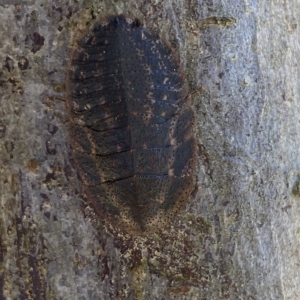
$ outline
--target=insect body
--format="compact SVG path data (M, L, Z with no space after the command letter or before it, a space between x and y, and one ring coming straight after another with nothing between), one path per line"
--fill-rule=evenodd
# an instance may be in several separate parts
M67 76L67 107L71 124L69 130L73 156L80 176L83 182L89 203L94 207L96 213L129 232L142 233L156 230L169 222L183 206L189 197L194 186L195 142L193 135L195 117L188 94L188 87L178 62L170 48L139 22L119 16L108 19L106 23L97 23L79 39L73 50Z

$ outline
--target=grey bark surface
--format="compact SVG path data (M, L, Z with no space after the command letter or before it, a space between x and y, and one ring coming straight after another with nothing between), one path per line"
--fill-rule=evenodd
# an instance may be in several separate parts
M299 63L299 36L300 2L296 0L286 1L177 0L113 1L12 1L0 0L0 162L0 213L0 299L297 299L300 292L299 264L300 198L300 166L298 142L300 138ZM121 13L136 17L156 30L177 49L187 75L197 115L197 136L199 147L199 161L197 169L198 188L182 212L170 226L161 232L142 237L123 234L95 216L84 204L81 184L71 158L67 130L67 115L64 102L50 99L64 96L65 75L74 33L94 19Z

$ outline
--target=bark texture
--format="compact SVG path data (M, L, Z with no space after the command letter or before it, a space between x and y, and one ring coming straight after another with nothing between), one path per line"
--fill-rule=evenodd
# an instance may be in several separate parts
M300 2L296 0L286 1L265 0L259 1L206 0L82 1L12 1L0 0L0 102L0 214L0 299L243 299L297 299L300 292L299 264L300 200L300 167L298 142L300 137L299 64L299 36ZM95 19L120 13L136 17L156 30L177 49L187 75L197 115L197 141L199 148L197 171L197 189L185 208L172 224L161 232L141 237L120 233L103 220L96 217L83 200L82 185L72 162L66 124L67 116L64 102L50 99L65 96L64 88L67 63L69 59L74 33Z

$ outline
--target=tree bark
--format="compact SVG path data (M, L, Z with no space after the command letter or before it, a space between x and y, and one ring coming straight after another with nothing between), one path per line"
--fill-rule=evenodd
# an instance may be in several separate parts
M300 5L299 0L283 1L268 0L256 1L181 0L159 1L154 0L134 1L109 0L101 1L33 1L19 2L0 0L0 64L1 107L0 112L0 189L1 201L0 234L0 299L229 299L297 299L300 292L299 264L300 194L300 167L298 142L300 137L299 98L299 33ZM67 129L67 114L64 102L55 99L65 97L64 90L66 69L74 34L92 20L120 13L136 17L160 33L161 37L171 43L179 54L188 79L197 115L197 137L199 152L197 172L198 190L193 194L186 207L170 226L160 232L142 237L123 234L95 215L85 203L81 184L71 158Z

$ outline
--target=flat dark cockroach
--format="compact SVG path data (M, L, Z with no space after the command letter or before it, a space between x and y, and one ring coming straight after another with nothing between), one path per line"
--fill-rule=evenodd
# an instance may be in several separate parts
M69 129L72 153L89 202L97 214L128 232L138 234L155 231L168 223L181 210L188 199L195 184L194 174L196 157L194 131L195 115L188 92L188 86L179 63L172 52L170 47L138 21L133 21L122 16L115 16L102 23L97 23L80 37L73 49L67 75L67 106L70 124Z

